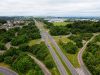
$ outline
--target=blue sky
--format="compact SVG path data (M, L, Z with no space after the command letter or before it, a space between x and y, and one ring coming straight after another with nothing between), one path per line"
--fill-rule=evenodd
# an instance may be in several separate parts
M0 0L0 16L22 16L20 15L25 16L100 16L100 0Z

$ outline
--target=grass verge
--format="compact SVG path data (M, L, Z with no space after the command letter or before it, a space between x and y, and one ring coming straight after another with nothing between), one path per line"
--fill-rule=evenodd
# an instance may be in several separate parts
M72 41L71 40L64 36L61 36L61 38L58 36L54 36L54 38L56 42L61 49L64 54L65 54L68 59L72 64L75 68L81 67L80 66L78 62L78 58L77 60L78 51L76 54L70 54L65 51L61 46L60 44L59 46L59 40L60 40L65 43Z
M36 45L34 44L39 44L41 41L41 39L35 39L37 40L33 40L29 41L29 46Z
M10 66L2 62L1 64L0 62L0 66L10 68Z

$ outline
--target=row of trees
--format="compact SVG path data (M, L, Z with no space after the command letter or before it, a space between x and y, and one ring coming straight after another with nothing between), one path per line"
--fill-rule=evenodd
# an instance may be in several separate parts
M75 22L72 24L67 25L66 27L70 29L70 32L75 33L93 33L100 32L100 22L86 21L79 21Z
M74 34L81 33L93 33L100 32L100 20L99 22L87 21L77 21L73 23L65 25L66 26L54 26L53 23L47 22L46 20L42 21L46 24L46 27L50 29L51 36L52 35L65 35L69 33L70 32Z

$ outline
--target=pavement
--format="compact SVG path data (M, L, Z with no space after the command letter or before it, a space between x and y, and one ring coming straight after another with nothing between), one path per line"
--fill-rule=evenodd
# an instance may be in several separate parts
M54 50L50 44L49 42L48 44L48 40L49 40L46 33L45 34L44 27L43 29L41 24L42 23L40 23L36 21L35 20L36 25L40 30L42 39L43 39L50 52L56 65L57 65L57 67L60 73L60 75L68 75L68 74L65 68L59 58Z
M2 73L4 75L19 75L17 73L7 68L1 67L0 65L0 73Z

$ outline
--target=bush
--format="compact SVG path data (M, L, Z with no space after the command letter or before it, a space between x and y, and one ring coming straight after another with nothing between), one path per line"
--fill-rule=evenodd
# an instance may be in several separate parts
M25 43L27 43L28 39L29 38L25 35L20 35L22 36L18 36L14 38L11 40L11 44L15 46Z
M30 49L28 45L27 44L23 44L19 46L19 50L26 52L24 51L29 51Z
M0 43L0 50L6 50L6 48L4 44L2 43Z
M78 48L76 45L71 42L67 42L69 43L63 43L61 44L60 42L61 45L66 51L67 52L71 54L75 54L77 52Z
M13 64L14 65L12 65L14 69L15 69L19 72L23 73L24 74L29 70L33 68L32 66L35 65L32 63L34 63L32 59L28 56L26 55L28 54L20 54L20 55L17 59Z
M0 62L3 62L4 60L4 55L0 55Z
M8 56L4 58L4 63L12 65L13 61L11 56Z
M76 44L78 47L79 48L83 47L82 41L82 37L79 35L73 35L68 38L72 40L76 43Z
M93 75L99 75L100 73L100 45L98 45L94 42L93 42L89 43L89 45L87 47L86 51L83 56L83 59L88 68L91 72Z

